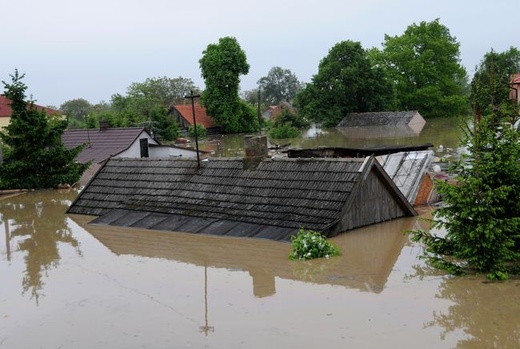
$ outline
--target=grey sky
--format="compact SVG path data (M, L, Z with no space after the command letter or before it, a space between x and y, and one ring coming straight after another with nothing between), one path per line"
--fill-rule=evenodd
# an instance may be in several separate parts
M93 103L108 101L114 93L124 94L131 83L155 77L182 77L192 79L198 87L204 88L198 63L204 49L224 36L235 36L246 54L251 67L248 76L242 76L241 90L254 89L259 78L266 75L271 67L278 66L293 71L301 81L308 82L317 71L319 62L334 44L346 40L360 41L364 48L381 47L385 34L392 36L401 35L410 24L439 19L461 45L461 59L470 76L485 53L493 49L500 53L512 46L520 48L520 36L514 22L520 7L518 0L451 0L424 1L420 0L287 0L242 1L224 0L175 1L171 0L103 0L76 1L66 0L13 0L1 5L2 13L0 24L3 45L0 55L0 80L8 82L15 68L26 75L24 82L29 86L28 93L41 105L59 105L70 99L83 98Z

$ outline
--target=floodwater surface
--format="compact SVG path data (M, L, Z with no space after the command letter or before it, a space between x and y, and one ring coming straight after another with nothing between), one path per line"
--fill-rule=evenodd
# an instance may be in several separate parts
M64 213L78 192L53 190L30 192L0 200L1 227L0 238L0 349L37 348L47 349L66 348L388 348L517 348L520 341L520 279L490 284L481 276L453 278L428 269L419 258L421 247L411 242L403 230L428 226L416 217L400 219L347 232L331 240L340 247L342 256L305 262L289 261L290 244L256 239L221 237L109 227L87 224L93 217L70 215ZM426 208L421 216L430 214Z
M481 275L455 278L428 269L420 259L421 247L411 242L403 230L421 227L427 229L429 225L417 217L405 218L353 230L331 239L342 250L339 257L302 262L289 260L290 244L256 239L209 236L108 227L88 224L93 217L66 215L66 210L78 194L75 190L30 192L0 199L0 349L165 348L401 348L444 349L518 348L520 341L520 279L489 284ZM292 146L307 148L319 146L350 147L431 143L456 148L461 129L451 121L431 120L418 132L395 134L375 130L355 132L311 129L291 141ZM204 145L216 147L215 156L243 156L242 136L227 136L220 139L221 143L209 142ZM421 215L427 217L431 211L426 207Z
M322 129L314 127L301 131L300 135L296 138L279 140L269 139L269 144L288 145L293 148L342 147L358 148L403 145L421 145L432 142L435 150L439 147L457 149L459 144L463 125L467 121L463 118L438 118L436 119L428 119L425 125L412 128L405 126L395 127L391 126L371 127L339 128ZM218 136L201 141L200 149L213 152L213 156L221 156L225 157L244 156L243 135L232 134L230 135Z

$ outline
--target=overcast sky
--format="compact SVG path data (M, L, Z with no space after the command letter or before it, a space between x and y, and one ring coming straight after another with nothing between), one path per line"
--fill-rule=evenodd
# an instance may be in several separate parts
M291 70L302 82L308 82L317 71L319 62L336 43L346 40L359 41L364 48L381 47L385 35L402 35L410 24L438 19L460 43L461 61L471 76L484 54L492 49L500 53L512 46L520 48L520 41L516 21L520 7L518 0L434 0L265 0L261 1L213 0L184 1L164 0L96 0L82 1L60 0L2 0L0 25L2 36L2 48L0 52L0 80L8 82L16 67L25 77L24 82L29 87L27 92L38 104L59 106L67 100L83 98L94 104L103 101L109 101L114 93L124 94L131 83L155 77L182 77L192 79L198 88L204 88L198 62L208 44L218 42L220 37L234 36L245 52L250 66L249 74L241 77L241 90L249 90L256 87L256 82L275 66ZM0 93L5 90L2 83Z

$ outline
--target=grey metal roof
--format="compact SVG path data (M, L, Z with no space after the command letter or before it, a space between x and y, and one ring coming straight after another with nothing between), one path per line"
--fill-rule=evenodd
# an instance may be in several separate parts
M329 231L340 219L350 196L367 171L374 170L384 172L380 166L374 166L375 160L359 159L263 159L254 170L244 169L244 159L214 158L201 162L201 167L197 168L197 161L190 159L136 159L110 158L79 196L69 209L69 213L101 216L94 223L165 230L225 235L263 237L278 240L288 240L300 227L325 232ZM388 179L391 191L399 192Z
M417 111L402 111L400 112L377 112L355 113L348 113L345 117L338 125L338 127L353 127L376 126L402 126L409 125L412 123L425 123L425 121Z
M77 160L82 163L86 163L90 161L94 163L100 163L106 160L111 156L114 156L128 149L138 138L145 130L140 127L130 127L126 128L87 129L73 129L65 130L61 137L62 141L66 148L70 149L86 143L90 144L78 156Z
M422 151L408 151L385 155L379 156L376 158L396 185L406 197L409 202L413 204L417 197L423 177L427 172L434 158L434 152L431 150L424 150Z

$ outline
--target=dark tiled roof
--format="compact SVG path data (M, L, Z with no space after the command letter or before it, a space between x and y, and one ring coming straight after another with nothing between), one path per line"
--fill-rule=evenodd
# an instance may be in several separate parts
M12 110L10 105L11 101L6 97L2 95L0 95L0 117L10 117L12 113ZM52 115L63 115L60 111L49 108L34 104L35 108L40 111L45 111L47 114Z
M204 126L206 129L218 127L210 116L206 114L206 109L198 103L194 103L195 112L195 116L197 124ZM194 125L193 111L191 103L189 104L178 104L173 106L179 113L190 125Z
M65 130L62 136L62 141L66 148L71 149L85 143L90 145L79 154L77 160L82 163L93 161L93 163L100 163L106 160L111 156L114 156L128 149L138 138L141 133L146 132L143 128L134 127L128 128L87 129L73 129Z
M97 223L166 230L225 235L263 237L285 241L301 227L324 232L330 232L345 211L350 197L357 185L368 172L375 169L384 174L382 168L374 165L375 159L265 159L253 170L244 169L244 159L214 158L201 162L201 167L197 169L197 161L188 159L133 159L111 158L82 192L70 208L69 213L93 215L105 215L97 219ZM392 192L398 193L390 179ZM409 206L409 216L415 212Z
M415 122L426 123L417 111L404 111L402 112L378 112L356 113L349 113L338 125L338 127L353 127L376 126L399 126L410 125L412 121Z

